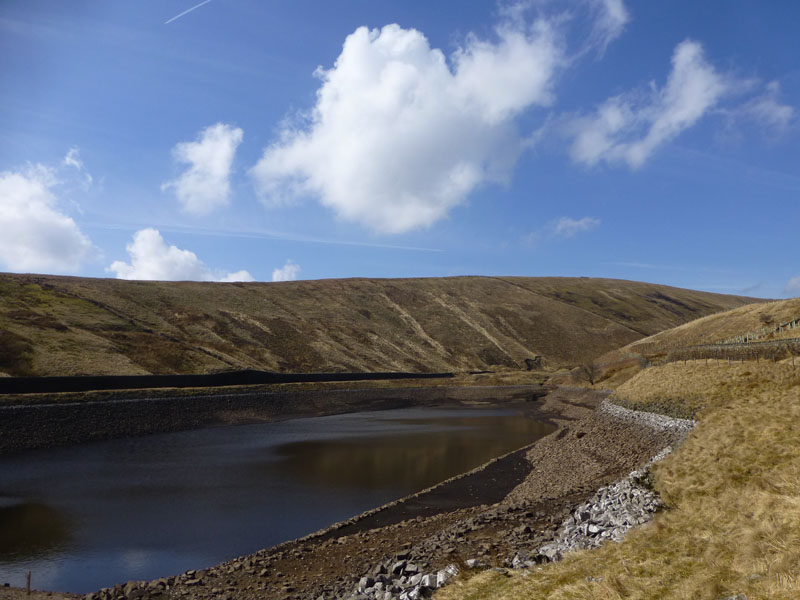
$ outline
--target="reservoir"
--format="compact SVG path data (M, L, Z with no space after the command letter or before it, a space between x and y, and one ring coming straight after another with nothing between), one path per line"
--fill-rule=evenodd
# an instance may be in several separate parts
M503 409L408 408L309 418L272 423L211 428L31 451L0 457L0 582L24 588L26 572L31 571L33 588L85 593L126 581L152 579L206 567L308 534L370 509L431 486L530 443L552 431L552 427Z

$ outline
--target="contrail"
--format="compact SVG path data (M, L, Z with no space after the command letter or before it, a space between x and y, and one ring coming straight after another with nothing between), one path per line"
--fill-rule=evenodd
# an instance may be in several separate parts
M170 23L189 13L206 4L212 1L210 0L205 0L190 8L171 18L164 23L165 25Z
M436 248L420 247L342 240L320 238L295 234L290 234L274 231L259 231L255 230L249 231L215 231L189 227L171 226L156 227L161 232L177 233L216 237L225 237L251 239L272 239L292 242L316 244L366 247L405 251L443 253L444 249ZM144 223L132 223L128 225L91 222L86 225L92 228L111 231L130 231L150 226Z

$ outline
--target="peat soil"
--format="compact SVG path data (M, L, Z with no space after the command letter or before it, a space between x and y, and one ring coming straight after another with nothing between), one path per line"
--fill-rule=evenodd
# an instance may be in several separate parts
M404 499L389 504L309 536L211 567L149 582L123 584L91 594L92 600L193 598L230 600L347 598L353 595L362 576L374 576L381 565L394 560L412 562L423 572L430 572L454 563L464 568L466 560L476 558L485 566L509 566L516 552L534 553L539 546L551 540L560 523L572 509L588 499L595 490L629 473L676 439L674 433L657 431L643 425L624 422L594 410L608 394L582 388L560 387L541 398L519 398L491 404L513 409L554 426L554 432L528 447L501 457L471 472ZM0 587L0 600L23 600L25 590ZM71 594L33 593L30 598L76 598Z

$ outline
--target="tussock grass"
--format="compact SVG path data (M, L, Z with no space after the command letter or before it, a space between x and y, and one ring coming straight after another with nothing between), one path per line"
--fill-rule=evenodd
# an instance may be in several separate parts
M436 599L508 600L546 598L552 599L691 598L714 600L744 593L749 598L800 598L800 370L783 363L744 364L715 366L671 364L648 368L617 390L636 407L671 407L674 412L696 411L700 421L683 446L654 469L655 487L669 507L651 523L631 532L623 542L569 555L562 562L544 567L526 576L485 573L441 590Z
M789 362L773 363L751 361L729 364L711 360L707 365L704 360L696 363L669 363L661 366L648 368L616 389L616 402L631 409L663 413L685 418L698 416L703 409L713 409L725 405L731 398L750 398L757 394L792 388L800 379L800 368L793 368Z

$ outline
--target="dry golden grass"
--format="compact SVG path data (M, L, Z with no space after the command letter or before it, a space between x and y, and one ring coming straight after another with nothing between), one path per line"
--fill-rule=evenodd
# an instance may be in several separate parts
M632 343L618 351L622 353L631 352L650 353L672 347L714 343L733 337L759 331L763 328L770 330L780 324L800 317L800 297L786 300L750 304L721 313L709 315ZM777 339L781 337L796 337L800 334L798 330L773 335L763 339Z
M693 598L714 600L744 593L749 600L763 598L800 599L800 368L793 369L790 364L758 363L716 366L672 364L649 368L618 389L636 406L688 405L698 410L700 421L683 446L654 469L656 488L669 505L652 523L631 532L623 542L569 555L566 559L525 576L506 577L488 572L450 586L435 596L437 600L597 599L642 598Z
M615 395L619 404L638 410L664 413L685 417L701 416L704 409L718 407L730 398L749 397L764 390L779 390L794 387L800 376L800 368L793 368L790 361L776 363L748 361L729 364L725 361L718 362L712 359L707 362L700 360L685 364L678 362L648 368L617 388Z
M417 372L524 369L524 359L542 355L548 365L575 365L650 334L701 316L747 303L753 300L634 282L581 278L512 278L466 277L393 280L356 279L261 283L144 282L31 275L4 274L0 276L0 330L20 347L29 348L22 361L0 356L0 373L46 375L164 373L200 373L247 368L281 371L412 371Z
M754 303L697 319L647 337L605 354L596 360L602 367L603 373L599 381L600 386L609 389L616 389L639 372L642 368L630 365L630 356L638 356L649 360L656 364L664 362L673 349L696 345L717 343L748 333L759 332L763 327L769 333L759 341L792 339L800 337L800 329L772 332L778 325L800 317L800 297L788 300Z

